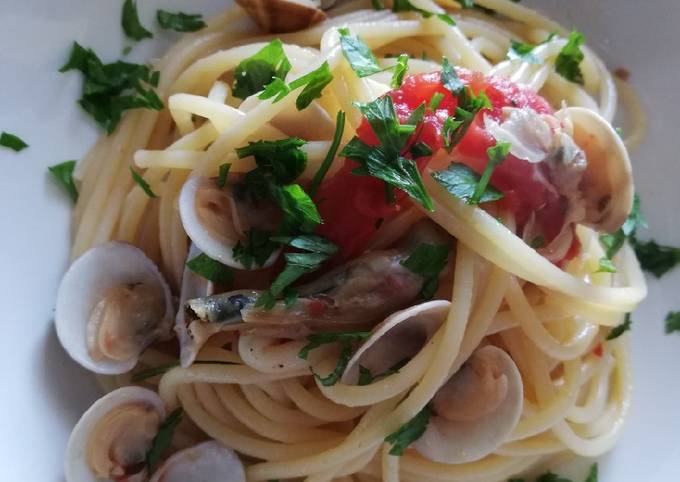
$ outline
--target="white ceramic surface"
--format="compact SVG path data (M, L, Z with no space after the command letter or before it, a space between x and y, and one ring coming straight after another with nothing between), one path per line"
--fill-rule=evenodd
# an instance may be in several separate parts
M107 61L119 57L125 44L119 24L121 0L0 0L0 130L14 132L28 141L30 148L18 154L0 148L0 218L3 226L0 241L0 305L2 309L0 348L0 481L62 481L62 459L68 434L78 417L99 395L93 377L72 362L57 343L52 320L56 289L67 262L70 201L49 181L46 166L83 155L98 133L76 104L81 78L57 73L74 39L93 48ZM637 185L651 229L649 233L662 242L680 244L680 176L677 118L680 107L676 84L680 81L680 4L675 0L636 1L630 0L542 0L530 1L568 26L577 26L611 67L627 67L632 73L631 80L641 94L650 114L650 131L645 145L633 155ZM635 387L633 414L622 442L601 462L601 482L664 482L680 480L680 385L676 371L680 364L680 335L664 336L662 319L669 309L680 309L680 268L660 281L650 279L650 296L634 316L633 340ZM225 0L140 0L142 22L152 26L156 7L212 14L224 5ZM160 54L177 36L172 33L156 33L155 39L137 44L130 57L138 61Z

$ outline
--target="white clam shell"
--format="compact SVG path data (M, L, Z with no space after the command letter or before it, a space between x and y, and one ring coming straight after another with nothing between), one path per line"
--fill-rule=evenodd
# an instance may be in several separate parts
M149 482L246 482L245 473L242 463L234 451L215 441L208 441L187 449L182 450L169 457L154 473Z
M102 374L120 374L130 371L137 363L137 357L127 361L105 360L95 360L90 356L87 340L87 326L94 308L108 290L119 285L143 282L156 287L164 294L166 308L164 318L158 322L167 325L169 333L174 312L170 289L156 265L139 249L127 243L112 241L92 248L86 252L72 264L62 279L58 290L55 317L56 332L61 343L72 359L91 371Z
M197 248L211 258L220 262L225 265L239 269L246 269L243 265L234 258L233 250L234 246L230 245L219 239L207 228L203 225L196 211L196 197L200 188L214 188L214 181L204 176L191 176L182 187L179 198L179 211L183 226L187 234ZM269 258L261 268L270 267L276 260L280 251L276 251Z
M67 444L64 469L67 482L96 482L101 481L91 470L86 459L86 448L92 430L100 419L112 410L119 406L130 403L144 403L154 407L162 421L165 417L165 409L162 401L156 393L145 388L130 386L117 389L96 401L82 416L73 429Z
M451 421L439 416L432 417L423 436L414 443L413 447L423 456L436 462L451 464L465 463L478 460L491 453L505 441L519 421L523 406L523 385L520 373L511 357L504 351L491 345L477 349L471 357L490 357L497 362L502 373L507 379L507 391L504 398L492 412L476 420L464 421Z

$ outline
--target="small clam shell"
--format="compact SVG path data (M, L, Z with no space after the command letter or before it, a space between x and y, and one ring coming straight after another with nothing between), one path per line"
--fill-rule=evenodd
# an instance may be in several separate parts
M239 269L246 269L243 265L235 259L233 250L237 243L245 234L247 228L239 217L237 203L230 188L220 189L212 179L201 176L192 176L185 182L179 197L179 211L183 226L187 234L198 249L210 257L226 265ZM269 267L277 260L279 250L271 255L262 267Z
M130 371L137 362L137 356L124 360L117 360L92 356L88 339L92 334L91 317L99 302L113 289L126 286L145 285L160 299L165 308L164 313L154 326L145 326L146 333L134 333L139 339L139 353L154 339L167 336L170 331L174 309L170 289L155 264L139 249L129 244L115 241L97 246L87 251L73 263L64 276L59 287L55 312L55 324L58 337L63 347L75 361L91 371L103 374L118 374Z
M154 473L149 482L246 482L245 474L243 466L240 460L233 450L222 445L215 441L208 441L176 453L167 459Z
M437 393L434 398L434 406L443 412L448 408L453 414L438 414L432 417L423 436L412 445L422 456L436 462L451 464L465 463L478 460L491 453L505 441L519 421L523 406L523 385L520 373L511 357L502 350L491 345L477 349L460 369Z
M327 18L324 12L318 8L316 3L310 0L235 0L262 29L268 32L277 33L291 32L303 29L320 22Z
M587 167L583 175L580 188L586 201L586 219L584 223L604 232L614 232L624 223L631 209L634 193L631 163L624 143L608 121L592 110L580 107L569 107L557 112L556 116L571 123L573 127L573 140L586 153Z
M139 387L123 387L112 392L96 401L81 417L72 431L68 441L65 459L65 475L67 482L96 482L102 480L93 471L88 461L88 453L93 444L102 443L95 432L99 422L118 408L132 404L138 404L158 413L156 419L160 422L165 418L165 411L163 403L159 396L153 391ZM141 479L144 474L140 474Z

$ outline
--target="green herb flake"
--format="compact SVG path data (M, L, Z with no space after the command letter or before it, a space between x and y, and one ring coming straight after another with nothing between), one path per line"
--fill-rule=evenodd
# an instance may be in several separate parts
M291 82L289 86L291 90L304 86L302 91L296 100L296 108L300 111L308 107L314 99L321 97L323 89L332 81L333 77L328 62L324 61L320 67L301 77Z
M536 479L536 482L573 482L569 479L567 479L560 476L551 472L547 472Z
M307 153L300 148L308 142L293 136L285 139L271 141L265 140L250 142L246 146L235 149L239 160L249 156L253 156L258 167L246 175L246 182L261 182L255 178L261 176L270 177L277 184L287 184L292 182L304 172L307 162Z
M156 194L152 190L150 186L142 176L130 166L129 168L134 182L138 184L141 188L147 195L147 196L151 198L155 198Z
M585 39L584 35L577 31L572 31L569 35L567 42L560 51L555 61L555 68L557 73L569 81L583 85L584 81L583 75L579 65L585 57L581 49Z
M79 194L73 178L73 173L76 166L76 160L70 160L48 167L48 169L52 174L58 183L64 187L75 204L77 202Z
M405 451L410 445L421 437L425 432L431 416L432 412L430 408L426 406L412 419L404 424L397 430L386 437L385 441L393 445L389 452L390 455L399 456L403 455Z
M344 130L346 116L343 111L339 111L336 116L336 126L331 145L317 171L309 187L309 195L313 198L316 194L322 182L333 162L338 151Z
M454 96L458 96L462 93L465 88L465 84L462 83L456 72L454 67L450 64L447 58L443 58L441 72L441 82L444 87L451 92Z
M513 40L511 40L509 49L507 54L507 58L511 60L520 60L528 63L535 64L542 64L541 60L532 52L536 46L532 44Z
M435 92L431 98L429 103L428 104L428 109L435 111L439 106L444 98L444 94L440 92Z
M488 148L486 152L487 152L488 161L481 177L470 200L470 204L478 204L484 193L490 181L491 176L496 167L503 162L510 152L511 144L508 142L498 142L493 146Z
M183 411L182 407L178 407L170 413L167 417L161 424L157 433L153 440L152 445L146 456L146 464L149 473L153 473L158 463L171 444L175 430L183 418Z
M585 482L598 482L598 465L599 464L595 463L590 466L588 475L587 476L585 480Z
M432 12L419 8L412 4L410 0L393 0L392 12L416 12L420 14L424 18L429 18L434 16L448 25L452 26L456 25L455 21L447 14L443 13L436 14Z
M262 267L272 254L279 248L278 244L271 242L271 232L254 229L250 229L247 233L247 242L244 244L239 240L233 250L234 259L240 263L249 271L254 265Z
M408 65L409 57L407 54L400 54L394 67L394 71L391 80L390 85L392 89L399 88L403 82L403 80L408 69Z
M61 73L71 70L79 70L83 76L82 95L78 102L85 111L92 116L99 125L108 133L112 133L120 122L123 112L127 110L141 108L159 110L163 109L163 103L152 87L158 86L159 74L145 65L118 61L108 64L103 64L96 54L90 49L85 48L76 42L73 46L67 63L60 68Z
M283 82L286 76L291 69L291 65L284 51L282 42L278 39L274 39L259 51L252 56L245 59L239 63L234 72L233 95L238 98L244 99L256 93L261 91L269 84L276 79Z
M221 165L220 164L217 181L217 187L224 188L228 178L228 174L231 167L231 163L225 163Z
M633 237L632 242L636 255L643 269L654 274L658 279L671 270L680 263L680 248L669 246L660 245L653 240L645 241L639 241Z
M617 271L616 267L613 263L612 260L606 257L601 257L598 262L598 268L597 273L616 273Z
M531 241L530 246L535 249L539 249L545 247L546 243L544 236L540 235L538 236L537 236Z
M30 146L16 135L3 131L0 135L0 146L8 148L18 152Z
M138 383L147 379L162 375L171 369L179 366L179 362L171 362L169 363L163 364L143 370L137 372L132 375L131 380L134 383Z
M233 280L233 272L226 266L218 261L211 258L205 254L201 253L187 262L186 265L190 270L202 277L212 282L219 284L227 284Z
M121 20L122 27L126 36L134 40L139 41L148 38L152 38L153 34L142 25L139 19L136 2L133 0L125 0L123 6Z
M343 53L346 59L358 77L362 78L385 70L377 64L377 60L369 47L363 41L359 36L351 36L347 27L338 29L340 36L340 42Z
M371 4L374 10L383 10L386 8L381 0L371 0Z
M622 323L614 327L607 336L605 340L613 340L621 336L625 332L631 329L632 321L630 312L626 314Z
M445 266L449 255L450 248L446 245L438 245L423 243L417 246L407 259L403 260L401 264L408 269L424 278L424 283L421 292L421 296L425 299L431 299L435 293L438 287L438 280L439 274Z
M604 234L599 237L600 242L605 249L605 256L611 260L617 254L627 239L634 240L635 235L638 228L647 227L647 223L641 213L641 202L637 193L634 197L633 204L629 215L621 228L612 234Z
M453 163L445 170L432 173L432 177L451 194L456 197L469 204L472 204L472 198L480 181L480 175L464 164L458 163ZM503 193L488 185L477 202L482 203L495 201L503 198Z
M359 364L359 371L358 386L365 386L373 383L378 380L398 373L411 359L406 358L399 361L383 373L378 374L374 376L370 370L363 366Z
M302 347L298 355L299 358L306 360L311 351L326 344L335 343L345 344L365 340L370 336L370 332L364 331L355 331L353 332L326 332L314 333L307 336L308 344Z
M665 333L668 334L680 331L680 311L674 311L676 312L671 311L666 315L665 320Z
M203 29L206 25L202 18L202 14L189 14L181 12L174 13L165 10L159 9L156 14L157 21L161 28L181 32L194 32Z

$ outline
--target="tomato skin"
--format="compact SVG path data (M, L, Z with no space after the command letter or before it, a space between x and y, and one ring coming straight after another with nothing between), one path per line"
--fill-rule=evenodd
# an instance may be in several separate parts
M350 259L364 251L381 220L388 220L401 210L411 205L411 200L402 192L395 190L396 203L387 204L384 182L371 177L354 175L351 171L359 165L347 158L344 165L337 174L322 183L317 197L319 210L326 222L317 231L340 246L339 261ZM567 205L550 183L547 167L544 163L533 164L510 155L495 169L491 179L492 185L504 193L504 198L497 202L499 206L512 212L520 229L534 213L548 243L559 233L564 220ZM478 173L483 171L488 160L486 150L495 144L495 139L484 129L484 115L500 120L503 107L530 108L541 114L553 114L552 108L541 96L506 79L498 77L487 77L479 72L457 69L458 77L477 95L482 92L489 98L492 108L484 110L475 117L463 138L450 155L444 167L454 160L465 164ZM435 153L443 148L442 130L447 117L454 115L459 100L442 85L439 72L406 76L401 87L386 93L392 98L399 121L404 124L412 112L423 103L427 105L435 92L444 96L434 112L428 108L417 130L408 141L407 146L424 141ZM378 145L378 140L367 120L363 119L356 132L357 138L370 145ZM427 165L431 158L423 157L416 161L421 172Z

